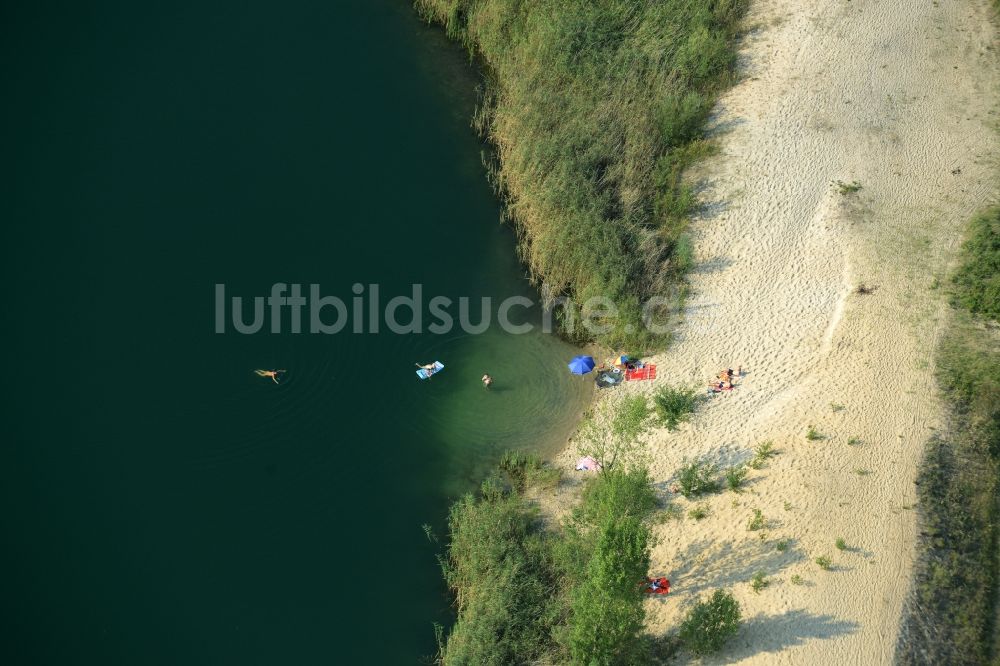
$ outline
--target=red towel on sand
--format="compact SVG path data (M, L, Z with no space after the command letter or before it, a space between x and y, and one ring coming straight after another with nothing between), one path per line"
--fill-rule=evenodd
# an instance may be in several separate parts
M627 369L625 375L625 380L652 380L656 378L656 366L651 364L641 368Z

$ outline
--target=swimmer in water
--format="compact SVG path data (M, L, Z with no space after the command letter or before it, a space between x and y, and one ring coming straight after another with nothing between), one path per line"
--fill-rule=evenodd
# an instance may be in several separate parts
M287 372L284 370L266 370L258 369L254 371L258 376L263 377L269 377L277 384L279 383L277 378L277 374Z
M416 363L415 365L420 368L424 369L429 374L433 374L436 370L434 363L427 364L423 364Z
M490 388L493 382L493 378L488 374L483 374L485 375L481 378L483 383L486 388Z

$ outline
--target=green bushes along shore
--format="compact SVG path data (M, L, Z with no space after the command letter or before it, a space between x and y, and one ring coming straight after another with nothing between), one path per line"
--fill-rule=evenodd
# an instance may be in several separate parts
M685 168L710 149L703 136L704 124L720 89L732 80L735 58L733 43L747 0L598 0L591 2L496 0L416 0L416 7L426 19L441 24L481 62L486 78L484 96L475 120L478 129L494 144L498 161L492 176L520 236L522 254L535 280L546 285L550 297L571 296L578 305L597 295L612 299L621 314L600 322L608 329L598 337L611 346L643 345L655 341L642 324L642 306L651 296L673 295L657 307L656 318L661 323L683 295L683 274L691 262L691 245L685 229L694 204L693 190L680 178ZM580 340L590 334L567 319L567 311L560 309L564 332Z
M455 625L440 646L440 664L506 664L542 661L607 664L644 662L641 653L650 649L639 637L644 618L641 584L648 571L650 534L646 520L655 503L646 470L605 472L590 482L573 516L561 530L546 530L518 487L518 473L500 472L485 481L478 496L468 495L453 506L449 518L449 547L442 563L445 579L455 594L458 615Z
M659 661L683 647L696 655L716 651L738 630L741 609L728 592L717 589L712 597L694 606L676 634L655 638L642 633L645 619L643 583L649 573L651 538L650 519L658 503L647 471L642 465L619 465L588 478L572 515L557 525L545 525L524 492L549 485L548 468L531 455L509 454L476 495L470 494L453 504L448 521L448 547L440 562L448 585L455 595L458 618L448 634L439 630L439 665L491 665L533 663L561 663L635 666Z

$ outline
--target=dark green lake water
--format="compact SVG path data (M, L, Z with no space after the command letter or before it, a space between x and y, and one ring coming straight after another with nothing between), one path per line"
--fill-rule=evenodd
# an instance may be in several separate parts
M476 80L461 52L415 18L407 2L21 3L0 9L3 138L0 228L4 258L5 431L0 448L2 664L283 664L412 663L434 651L432 621L449 621L449 603L422 523L442 527L449 501L472 486L504 447L551 449L564 441L589 392L589 383L569 376L563 363L576 351L547 335L468 334L372 335L214 334L214 284L244 298L267 295L273 282L320 283L325 293L349 298L352 283L379 283L384 300L421 282L427 296L533 296L480 164L480 145L468 126ZM448 368L429 382L417 381L412 364L438 359ZM254 368L286 368L281 386L251 374ZM498 382L488 393L478 381L485 371Z

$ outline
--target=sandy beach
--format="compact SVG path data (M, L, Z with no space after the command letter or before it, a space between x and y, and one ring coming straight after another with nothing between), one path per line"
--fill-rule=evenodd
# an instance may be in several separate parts
M946 314L942 284L971 214L997 198L996 94L1000 80L993 12L986 2L765 1L754 3L742 51L745 79L723 97L713 124L722 151L693 173L707 206L693 227L697 258L684 319L669 351L650 360L658 365L657 381L632 382L617 390L653 392L660 385L704 387L721 369L742 365L746 372L735 391L712 398L678 431L657 430L647 438L654 481L685 514L695 503L707 506L707 518L672 520L657 526L651 573L671 578L673 593L647 602L648 629L657 635L676 627L690 603L717 587L730 587L743 607L745 623L736 639L705 663L878 664L891 661L914 556L916 523L914 479L925 440L943 422L933 377L933 351ZM670 491L684 459L704 458L724 468L749 461L757 444L770 440L778 453L762 469L750 471L743 493L719 492L693 503ZM755 594L747 582L759 570L767 575L769 587ZM747 530L754 509L760 509L768 522L764 531ZM860 184L858 191L842 193L836 182ZM814 562L820 555L833 560L828 572ZM861 283L875 288L869 295L854 293ZM806 439L811 425L822 438Z

